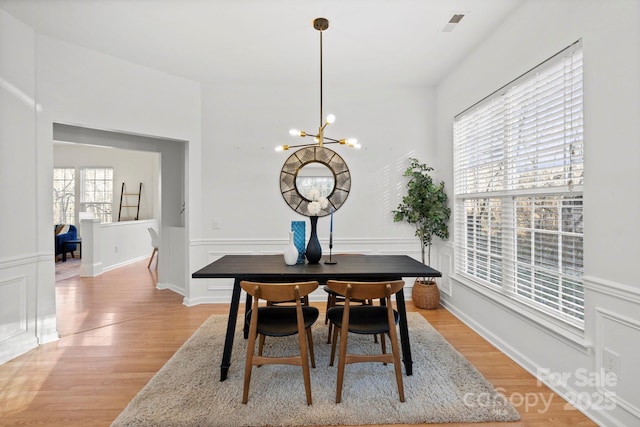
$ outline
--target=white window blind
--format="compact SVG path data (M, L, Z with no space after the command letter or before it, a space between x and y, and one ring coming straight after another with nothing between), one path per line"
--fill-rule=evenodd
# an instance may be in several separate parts
M454 166L456 273L493 288L513 298L568 322L581 325L583 317L583 211L582 207L583 161L583 110L582 55L581 43L577 42L459 115L454 119Z
M84 212L90 212L94 214L95 218L99 218L104 223L108 223L112 222L113 186L113 168L108 167L106 168L85 168L81 169L81 210Z
M75 172L75 168L54 168L53 179L53 200L54 224L71 224L75 223Z

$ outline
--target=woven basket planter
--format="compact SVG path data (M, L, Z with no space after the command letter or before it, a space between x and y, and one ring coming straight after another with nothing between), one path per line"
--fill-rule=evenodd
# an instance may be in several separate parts
M439 307L440 299L440 293L437 284L433 281L426 281L423 279L416 279L412 289L412 299L414 306L424 309L436 309Z

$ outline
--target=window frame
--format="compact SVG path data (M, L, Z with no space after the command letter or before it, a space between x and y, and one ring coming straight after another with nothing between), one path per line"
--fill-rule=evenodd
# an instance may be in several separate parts
M53 184L52 188L53 194L53 224L75 224L76 212L76 188L77 186L76 171L75 167L54 167L53 178ZM66 204L71 208L71 213L64 214L64 218L59 216L61 209L58 208L58 205L65 202L61 202L61 196L56 193L56 182L61 182L61 181L66 183L64 185L65 189L60 189L64 192L62 197L71 200L71 202ZM63 179L56 178L56 171L65 171L65 175ZM71 177L66 176L70 171Z
M114 168L102 166L100 167L80 167L80 188L79 192L80 196L79 205L81 212L92 212L95 218L100 219L102 223L109 223L113 222L113 200L114 194L113 190L114 180ZM97 173L101 172L111 176L107 178L99 177L86 177L89 172ZM93 184L93 189L88 192L87 187L89 182ZM94 197L87 197L90 193Z
M564 236L580 237L580 265L582 269L579 274L580 306L577 312L552 309L545 303L524 296L519 292L518 271L524 265L518 258L518 223L516 201L520 199L540 200L544 197L558 198L561 207L564 199L581 201L579 212L583 213L582 194L582 179L584 172L582 124L582 42L578 41L459 114L454 118L454 192L455 250L454 275L475 287L480 285L504 304L523 309L535 316L563 324L573 331L584 331L583 228L581 233L565 232L560 223L557 230L548 232L547 241L554 235L558 238L557 252L560 262L557 270L563 269L562 259ZM534 139L533 149L542 148L539 155L555 168L557 164L566 164L566 173L562 176L550 175L548 180L539 179L537 164L529 165L524 162L539 154L525 153L521 158L514 154L514 138L507 123L511 116L507 99L514 87L526 84L539 72L544 73L574 54L579 54L579 70L568 69L579 77L579 98L576 102L576 134L569 133L570 142L562 135L563 147L576 146L578 154L562 157L563 153L555 152L555 146ZM489 117L502 116L496 123L490 123L475 135L469 135L477 145L460 145L460 121L472 114L485 114ZM518 165L514 166L513 161L520 161L521 170L529 168L535 178L521 189L518 179ZM494 235L493 217L500 211L499 234ZM504 144L504 157L494 155L497 151L492 149ZM525 151L530 147L525 144L515 148ZM493 245L500 246L500 252L492 253ZM560 270L557 283L562 283L563 275ZM551 294L552 282L544 291ZM563 292L558 292L559 300L563 303ZM477 257L470 265L469 256ZM461 154L461 150L475 150L474 154L469 151ZM565 101L573 103L573 98L568 97ZM474 160L479 167L472 168ZM542 233L538 228L534 234ZM481 233L488 230L486 237ZM485 262L477 262L484 257Z

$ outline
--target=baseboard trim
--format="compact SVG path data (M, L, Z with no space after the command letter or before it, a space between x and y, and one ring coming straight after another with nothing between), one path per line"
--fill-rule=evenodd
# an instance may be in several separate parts
M2 345L0 348L0 365L13 359L33 349L38 347L38 340L31 332L27 332L3 341Z
M543 383L561 397L569 403L571 396L580 396L579 392L572 388L567 386L561 387L541 377L537 374L543 370L539 365L522 353L466 315L453 304L449 301L442 301L441 304L457 318L470 328L477 333L528 372L538 380ZM603 411L596 411L578 407L573 406L590 419L600 425L615 425L616 419Z

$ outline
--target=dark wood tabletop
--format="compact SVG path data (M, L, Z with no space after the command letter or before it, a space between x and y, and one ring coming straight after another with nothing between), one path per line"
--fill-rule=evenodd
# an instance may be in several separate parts
M286 265L282 255L226 255L192 274L192 278L239 278L245 280L261 279L278 280L307 280L312 277L316 280L323 282L329 279L363 279L385 280L398 279L404 277L442 277L440 272L406 255L349 255L333 255L332 258L337 264L299 264L291 266Z

